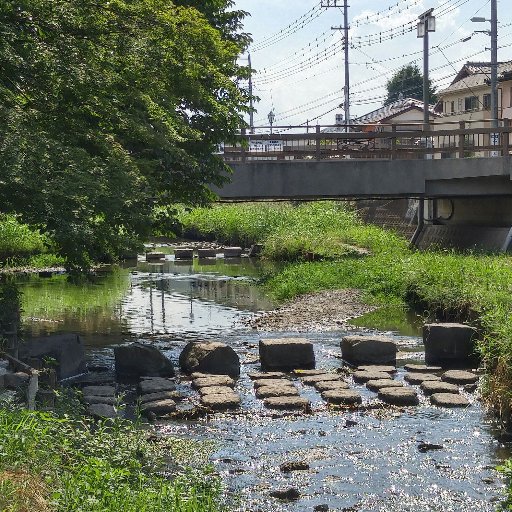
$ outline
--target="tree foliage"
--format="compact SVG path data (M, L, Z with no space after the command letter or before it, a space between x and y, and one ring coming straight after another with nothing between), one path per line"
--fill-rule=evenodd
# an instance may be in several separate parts
M414 98L423 101L423 75L416 64L408 64L399 69L386 83L387 95L384 104L387 105L400 99L400 94L404 98ZM434 104L437 102L436 91L429 78L429 103Z
M147 236L155 222L161 223L172 202L203 203L211 196L207 184L220 184L225 166L214 154L218 143L232 140L247 106L248 93L238 84L247 74L247 69L236 65L236 58L248 43L248 37L240 31L245 12L229 10L233 3L229 0L19 0L0 0L0 212L19 214L24 221L50 234L72 268L85 269L94 261L134 246Z

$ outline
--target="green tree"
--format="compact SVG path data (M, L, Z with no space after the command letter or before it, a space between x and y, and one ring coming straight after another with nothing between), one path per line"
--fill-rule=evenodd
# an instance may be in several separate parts
M387 95L384 104L386 105L398 100L401 93L404 98L414 98L423 101L423 75L416 64L408 64L399 69L386 83ZM429 103L434 104L437 102L436 91L429 78Z
M236 65L236 58L248 43L248 36L239 31L245 12L230 10L231 0L184 1L151 0L0 0L0 212L19 214L23 221L50 234L71 268L82 271L101 258L113 258L125 249L136 247L150 232L155 223L160 224L168 217L169 206L178 201L193 204L205 203L212 196L207 185L222 183L225 165L214 153L219 142L232 140L247 107L249 93L238 84L247 76L247 69Z

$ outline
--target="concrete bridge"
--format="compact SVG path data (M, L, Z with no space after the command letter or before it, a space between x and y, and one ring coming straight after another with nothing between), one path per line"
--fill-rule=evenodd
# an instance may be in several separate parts
M214 190L223 201L345 199L355 200L362 199L406 198L418 200L418 228L413 238L414 243L425 247L434 244L469 248L478 247L495 250L508 250L512 236L512 159L510 155L510 126L507 122L499 128L457 126L448 128L430 125L428 130L399 129L395 126L388 130L344 133L317 130L313 133L241 135L240 145L224 149L224 158L233 171L228 184Z

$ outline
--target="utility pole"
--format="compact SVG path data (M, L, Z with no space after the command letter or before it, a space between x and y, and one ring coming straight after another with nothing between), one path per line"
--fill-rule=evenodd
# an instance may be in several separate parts
M498 61L497 60L497 0L491 0L491 74L491 103L492 125L493 129L498 127L498 107L497 74Z
M254 134L254 122L253 99L253 94L252 71L251 56L249 52L248 54L248 58L249 78L249 84L250 106L250 115L249 113L250 119L250 134Z
M419 16L419 21L417 25L417 38L423 38L423 94L424 126L424 130L428 130L430 122L429 111L429 32L435 32L435 18L432 14L434 9L432 8Z
M343 30L344 46L344 67L345 71L344 98L345 131L349 132L350 116L350 82L349 59L349 34L348 11L348 0L343 0L343 5L341 6L341 0L321 0L321 7L327 8L338 7L343 7L344 21L343 27L331 27L332 30Z

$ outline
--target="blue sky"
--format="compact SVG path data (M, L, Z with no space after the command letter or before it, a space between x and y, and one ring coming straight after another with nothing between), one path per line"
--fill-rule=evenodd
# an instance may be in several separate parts
M250 50L253 68L259 72L254 76L255 94L262 99L256 106L255 125L268 124L267 114L273 108L276 114L275 125L298 125L310 120L311 124L333 124L335 113L342 113L342 108L336 108L343 101L344 63L340 31L331 30L331 26L343 26L343 11L337 8L321 9L317 0L235 0L235 8L250 12L245 21L245 31L251 33L254 40ZM349 0L350 49L351 117L366 114L382 105L386 80L401 66L414 61L423 69L422 51L423 40L416 37L417 16L433 6L436 17L436 32L430 34L430 76L439 90L447 86L465 61L490 61L490 37L484 33L474 34L468 42L460 42L475 30L488 30L490 23L472 23L469 18L476 16L490 18L490 0ZM509 0L498 0L498 32L499 60L512 60L512 11Z

